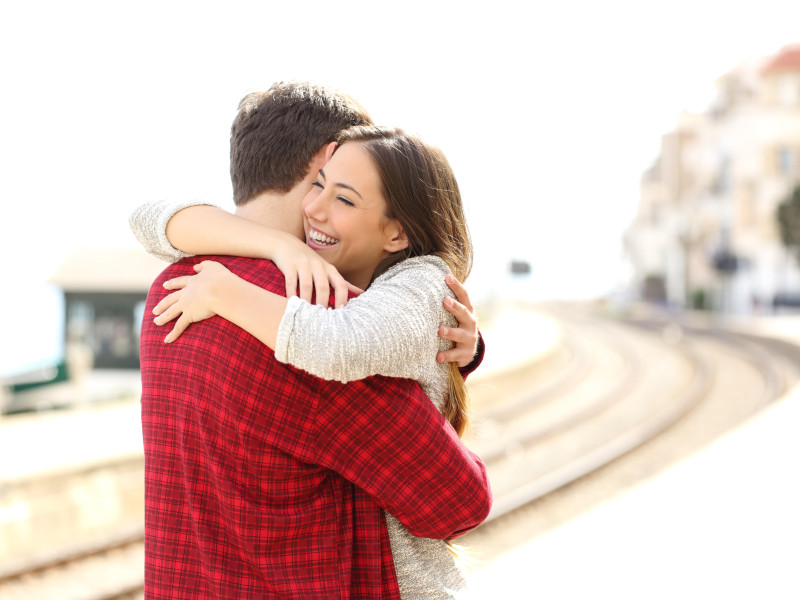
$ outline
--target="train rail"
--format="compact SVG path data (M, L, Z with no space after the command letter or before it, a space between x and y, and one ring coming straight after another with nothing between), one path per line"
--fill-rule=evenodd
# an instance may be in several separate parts
M466 545L482 546L490 532L499 530L494 521L514 521L516 512L575 482L648 444L658 448L658 465L683 456L756 413L800 379L800 349L790 343L724 330L709 324L685 323L652 315L626 320L611 319L584 309L560 305L546 308L564 327L564 346L571 349L573 359L531 381L532 387L510 398L494 398L495 407L477 409L475 435L467 443L485 459L495 495L495 505L486 524L465 538ZM737 389L731 382L745 379L747 384ZM654 467L633 468L646 474ZM556 381L557 393L549 392ZM664 437L660 447L653 441Z
M54 551L27 558L15 564L4 565L0 571L0 597L4 600L139 600L143 595L144 535L143 526L138 525L116 531L97 538Z

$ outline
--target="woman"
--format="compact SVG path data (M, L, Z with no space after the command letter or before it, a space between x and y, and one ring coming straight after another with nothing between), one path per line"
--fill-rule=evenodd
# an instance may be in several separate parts
M189 323L218 314L232 321L275 350L276 358L327 379L347 381L377 374L415 379L460 434L467 428L467 395L457 364L438 362L434 357L450 345L435 334L440 323L456 324L440 302L447 292L443 278L451 273L463 281L470 271L472 250L458 187L450 167L441 152L398 130L361 127L344 132L334 153L303 202L304 224L308 246L335 267L344 279L367 291L340 309L331 311L295 297L286 299L241 280L219 264L207 261L198 265L198 275L177 279L164 285L177 290L155 307L157 325L180 317L167 342L176 338ZM444 541L412 537L393 517L386 516L402 598L448 598L465 585L458 564ZM202 251L220 251L210 247Z

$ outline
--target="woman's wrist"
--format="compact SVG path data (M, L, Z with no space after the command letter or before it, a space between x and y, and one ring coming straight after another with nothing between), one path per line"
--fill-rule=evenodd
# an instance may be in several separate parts
M243 280L229 271L219 272L214 279L210 287L208 300L210 309L215 313L229 319L230 307L235 305L237 293L236 291L240 283L244 283Z
M305 245L293 235L285 232L272 229L269 229L262 238L259 247L259 258L270 260L274 262L278 259L288 250L297 250L300 245Z

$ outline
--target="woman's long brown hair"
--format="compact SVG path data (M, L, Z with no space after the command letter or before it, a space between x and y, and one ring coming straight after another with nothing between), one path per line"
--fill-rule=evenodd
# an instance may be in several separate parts
M356 142L361 144L372 158L380 177L387 206L386 216L398 220L405 232L409 242L407 248L393 254L380 263L373 274L372 281L395 264L410 257L430 255L438 256L447 264L456 278L464 283L471 269L473 250L457 182L449 163L440 150L399 129L367 126L360 126L345 130L339 137L339 143ZM460 436L469 426L469 400L464 380L456 364L449 363L448 391L443 413Z

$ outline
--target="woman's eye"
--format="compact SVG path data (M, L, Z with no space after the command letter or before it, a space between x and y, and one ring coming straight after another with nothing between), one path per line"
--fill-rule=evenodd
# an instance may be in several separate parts
M346 198L341 196L337 196L337 199L349 206L355 206L355 204Z

